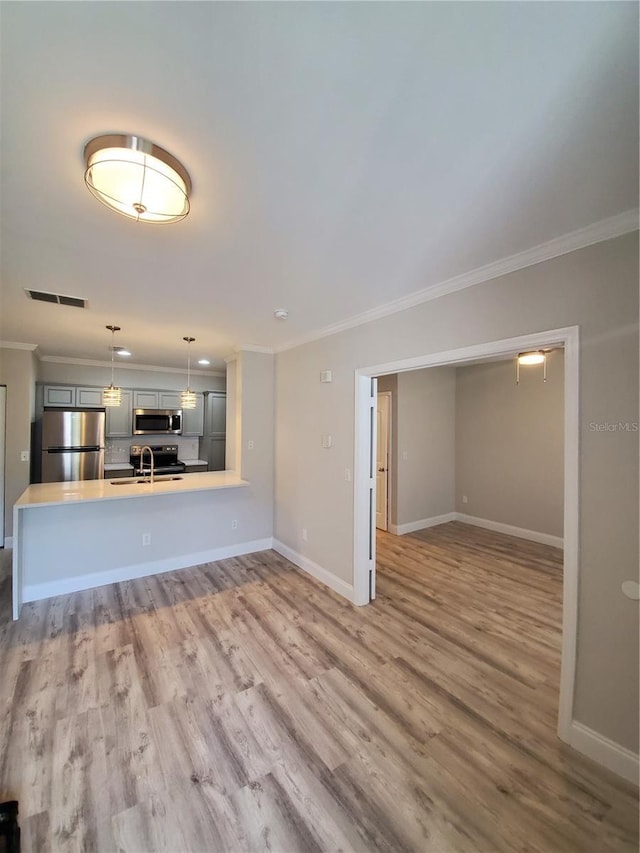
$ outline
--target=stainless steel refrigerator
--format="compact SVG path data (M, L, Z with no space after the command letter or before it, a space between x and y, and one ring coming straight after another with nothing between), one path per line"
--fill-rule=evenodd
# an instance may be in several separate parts
M102 479L104 474L105 413L101 411L50 411L44 411L42 425L42 482L63 482L81 480Z

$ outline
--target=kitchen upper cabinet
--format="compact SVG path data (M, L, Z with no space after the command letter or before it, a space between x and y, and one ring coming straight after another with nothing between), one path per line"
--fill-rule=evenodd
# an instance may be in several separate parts
M103 389L100 387L76 387L76 407L93 408L103 408L104 404L102 398Z
M55 386L45 385L43 390L44 392L43 402L44 406L75 407L75 386Z
M178 410L182 408L181 403L181 397L180 392L159 391L159 409L163 410L167 409L174 410Z
M106 417L105 436L108 438L121 437L130 437L132 434L132 405L133 391L122 389L121 405L118 407L106 407Z
M206 399L206 405L204 431L205 435L225 436L226 432L226 392L215 391L207 392Z
M155 391L134 390L133 395L133 408L154 409L162 408L159 404L159 392Z
M43 388L43 403L44 407L78 408L103 408L102 395L102 387L88 387L53 385L45 385Z
M204 396L201 392L196 394L196 408L192 409L182 409L182 436L202 436L204 427Z

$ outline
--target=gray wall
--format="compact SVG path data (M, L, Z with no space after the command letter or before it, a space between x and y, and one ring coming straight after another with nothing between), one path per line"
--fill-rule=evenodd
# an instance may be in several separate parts
M542 366L521 367L519 385L515 384L514 360L457 368L456 388L456 510L476 517L561 537L563 533L563 431L564 358L562 350L548 355L548 380L543 382ZM468 503L462 504L462 495L467 495Z
M452 367L440 367L397 374L397 430L396 434L397 456L397 511L395 524L400 526L454 511L455 495L455 403L456 369Z
M30 476L30 463L21 461L20 454L22 450L31 450L31 425L34 419L35 401L35 377L36 367L34 354L31 350L0 348L0 384L7 385L6 418L5 477L5 537L12 537L13 519L13 505L29 484Z
M277 355L276 537L345 582L353 583L353 483L345 480L345 469L354 465L354 369L566 326L580 325L580 543L578 638L575 707L576 720L635 752L638 744L638 605L621 594L620 583L638 575L638 442L636 433L593 430L591 423L638 421L638 232L591 246L284 352ZM334 447L328 452L319 447L322 431L334 435ZM317 378L322 369L333 369L334 383L321 385ZM300 542L300 528L308 528L308 542Z

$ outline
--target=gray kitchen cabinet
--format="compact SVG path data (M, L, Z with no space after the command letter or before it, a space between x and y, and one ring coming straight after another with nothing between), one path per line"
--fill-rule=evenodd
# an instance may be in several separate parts
M202 436L204 428L204 396L201 392L196 395L196 409L182 409L182 436Z
M102 395L102 387L88 387L65 385L43 385L43 407L50 407L73 408L103 408Z
M226 392L214 391L209 391L206 395L206 404L204 434L209 435L218 436L226 434Z
M225 470L225 457L226 439L224 435L219 437L206 436L201 439L200 445L199 456L203 459L208 460L208 471L218 471Z
M156 409L160 408L158 403L159 394L157 391L135 390L133 392L133 407L137 409L139 408L146 409Z
M133 469L130 467L126 468L109 470L104 472L104 479L107 480L125 478L129 478L133 476Z
M226 424L226 391L208 391L206 395L204 426L204 434L200 442L199 457L208 462L208 471L225 470Z
M158 393L159 401L159 408L162 410L169 409L178 410L182 408L181 403L181 396L180 392L168 391L161 391Z
M208 470L208 466L206 464L192 465L187 464L185 471L185 473L192 473L205 472Z
M45 385L43 389L43 406L75 407L75 386L61 386Z
M107 438L120 437L130 437L132 434L132 405L133 391L123 389L121 403L120 407L106 407L106 420L105 435Z
M76 393L76 407L91 408L103 408L104 406L102 398L103 388L101 387L78 387L75 389Z

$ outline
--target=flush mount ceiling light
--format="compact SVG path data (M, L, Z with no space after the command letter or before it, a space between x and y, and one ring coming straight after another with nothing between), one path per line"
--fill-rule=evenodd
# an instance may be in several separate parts
M84 149L85 168L85 182L90 192L101 202L112 209L136 221L155 223L168 223L178 221L186 217L190 210L189 198L192 188L190 177L184 166L171 154L159 146L139 136L120 133L99 136L89 140Z
M282 320L286 320L288 317L288 311L285 309L277 309L275 310L274 311L274 317L277 319Z
M123 357L127 357L131 356L131 352L124 347L120 346L111 347L112 352L119 356Z
M195 392L191 391L190 386L190 346L196 339L192 337L183 337L183 339L188 345L188 364L187 387L181 394L181 405L183 409L196 409L197 397Z
M207 359L203 358L198 360L198 364L203 366L207 366L210 365L210 361Z
M113 325L107 325L106 328L111 331L112 335L111 356L111 382L109 387L103 389L102 402L105 407L117 407L121 405L121 401L122 393L120 388L114 386L114 354L115 348L113 344L115 332L120 331L120 327Z
M546 359L547 351L538 350L538 351L525 352L518 354L516 361L516 384L519 384L520 372L520 365L528 366L542 364L543 364L543 381L547 382L547 363Z

